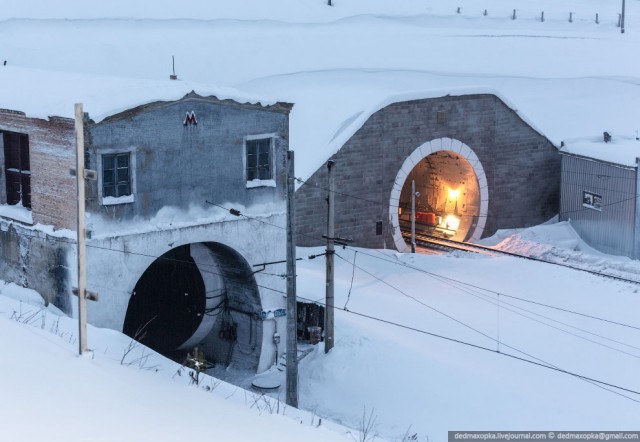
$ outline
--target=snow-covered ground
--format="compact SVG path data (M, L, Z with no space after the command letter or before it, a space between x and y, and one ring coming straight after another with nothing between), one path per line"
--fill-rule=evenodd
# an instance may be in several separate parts
M204 375L200 377L198 385L194 385L187 369L134 342L128 337L114 330L88 328L88 340L94 352L77 356L77 321L65 316L52 306L44 307L40 296L33 291L0 281L0 352L2 356L0 367L0 439L8 441L66 441L70 442L157 441L173 441L191 438L252 441L353 441L357 433L325 421L320 425L317 416L287 407L256 392L248 392Z
M424 440L444 440L447 430L500 429L522 430L577 429L630 429L638 426L640 383L636 375L640 362L640 324L637 313L640 303L638 284L626 284L557 266L514 258L491 258L469 254L449 255L402 255L388 251L350 249L337 251L336 312L336 346L327 357L320 348L303 362L301 370L302 406L352 426L358 422L365 407L376 412L380 433L392 438L410 426ZM567 257L569 263L611 268L626 263L627 276L640 273L638 262L590 253L588 247L576 252L581 243L571 228L563 223L513 232L500 232L499 246L521 254L533 251L533 244L548 255ZM300 296L322 301L323 263L315 260L298 265ZM626 388L637 393L617 389L505 356L512 355Z
M545 261L563 264L585 270L623 278L640 282L640 262L621 256L608 255L595 250L582 240L571 226L570 222L557 223L557 218L556 221L530 229L499 231L492 237L479 241L480 244L491 246L497 249L535 258Z
M298 416L292 409L280 417L260 398L212 380L213 393L192 387L172 363L153 354L143 360L147 367L158 365L159 372L119 364L130 341L115 331L90 329L89 341L94 359L75 357L74 322L47 310L46 322L13 312L41 311L14 300L28 295L14 286L0 286L0 302L3 362L0 366L0 431L4 440L169 440L208 437L231 440L359 440L355 432L329 431L327 418L356 428L366 416L375 417L375 432L392 441L417 432L419 440L445 441L447 430L510 429L637 429L640 395L511 358L506 353L639 392L638 286L526 260L465 255L401 255L388 251L339 249L336 264L336 347L325 357L320 346L300 364L301 407L312 412ZM1 5L0 16L0 107L25 111L29 116L73 116L73 103L80 101L95 119L136 104L159 99L174 99L191 91L266 103L280 100L293 102L290 145L296 150L297 175L306 178L389 97L420 97L493 90L558 147L630 165L640 154L638 107L640 100L640 0L627 0L626 34L616 27L620 3L602 0L460 0L454 3L444 0L335 0L330 8L325 0L157 1L89 0L25 0ZM629 276L639 272L637 262L594 253L564 223L516 232L499 232L489 245ZM299 262L299 296L322 301L325 276L322 260ZM175 55L178 82L170 82L171 56ZM603 130L613 134L612 144L600 141Z
M52 307L42 310L37 294L13 285L0 285L0 327L5 338L1 341L0 388L3 392L0 426L8 440L131 440L173 440L188 434L212 434L224 440L359 440L358 430L363 420L373 419L372 433L385 440L402 440L402 436L417 434L420 441L444 441L449 430L636 430L640 411L640 359L639 284L627 284L561 267L509 257L499 258L465 254L443 255L398 254L389 250L338 249L336 261L336 346L327 356L321 343L300 364L300 406L309 414L266 403L262 396L206 377L198 388L190 384L186 370L177 376L178 365L140 346L126 356L131 340L118 332L90 327L89 342L94 357L76 357L76 321L58 315ZM584 247L566 222L513 232L502 232L490 241L518 253L542 250L554 256L566 255L583 263L593 259L611 268L626 262L630 273L639 266L634 261L593 253ZM300 298L324 302L324 260L317 259L298 262L298 293ZM541 365L545 365L607 383L588 381ZM322 251L318 249L298 249L299 257ZM283 387L270 395L284 398ZM356 430L332 426L331 420Z

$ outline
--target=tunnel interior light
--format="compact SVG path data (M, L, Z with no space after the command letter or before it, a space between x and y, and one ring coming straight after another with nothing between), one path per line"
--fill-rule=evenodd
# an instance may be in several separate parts
M457 200L458 197L460 192L459 189L449 189L449 198L452 200Z
M460 225L460 219L457 217L453 215L447 215L444 221L444 227L449 230L457 231Z

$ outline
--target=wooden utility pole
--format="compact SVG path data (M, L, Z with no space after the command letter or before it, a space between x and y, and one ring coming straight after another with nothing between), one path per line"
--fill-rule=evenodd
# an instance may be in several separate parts
M287 265L287 328L286 361L286 401L287 405L298 408L298 371L297 348L297 320L296 275L296 253L295 236L296 232L295 219L295 193L294 152L290 150L287 153L287 171L286 175L287 183L287 251L286 255Z
M85 220L85 185L84 178L85 174L84 161L84 118L83 105L76 102L75 107L76 160L77 196L77 242L78 294L79 348L80 355L87 350L86 299L86 243Z
M415 195L416 197L415 188L415 180L412 180L411 195L411 253L415 253L416 248L415 235Z
M328 174L328 207L326 259L326 287L325 330L325 353L327 353L334 347L334 252L335 231L334 216L335 209L334 206L334 176L333 171L334 161L330 160L327 162Z

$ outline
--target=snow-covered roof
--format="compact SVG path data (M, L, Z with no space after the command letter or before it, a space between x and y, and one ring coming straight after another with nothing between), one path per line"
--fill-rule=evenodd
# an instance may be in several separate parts
M627 134L621 135L613 133L609 134L611 137L610 141L604 142L604 133L597 136L581 139L566 140L560 150L563 153L577 155L624 166L633 167L637 165L636 159L640 157L640 136Z
M241 103L248 103L266 106L275 105L279 100L268 98L259 98L230 87L222 87L199 82L176 80L155 80L115 77L91 74L53 71L7 66L0 66L0 84L11 86L2 88L0 99L0 108L24 112L27 117L38 118L45 118L52 116L74 118L74 103L82 103L84 109L96 123L107 117L137 106L157 101L168 101L177 100L194 91L201 96L214 96L221 100L229 99Z
M462 87L446 89L404 92L387 96L375 103L355 112L335 127L326 127L327 131L331 130L332 134L326 146L318 149L303 149L304 161L296 164L296 174L307 179L321 165L344 146L347 142L367 121L373 114L393 104L407 101L437 98L452 96L458 97L468 95L495 95L517 114L518 111L514 104L499 91L489 87L477 86L479 87ZM519 115L522 119L541 135L546 136L536 125L524 115ZM291 131L294 137L297 132L294 126ZM301 143L302 147L307 143Z

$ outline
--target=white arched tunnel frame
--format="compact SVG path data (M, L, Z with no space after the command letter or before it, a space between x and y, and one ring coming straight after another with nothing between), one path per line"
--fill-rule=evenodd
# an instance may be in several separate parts
M425 143L413 151L402 165L395 179L391 192L389 212L390 223L392 228L392 234L397 251L405 253L409 251L401 232L398 216L398 209L402 189L409 174L423 159L438 151L450 151L459 154L469 162L476 175L480 196L480 207L477 224L471 238L473 240L479 240L484 230L488 212L489 192L485 172L476 154L465 144L458 140L447 138L438 138Z

